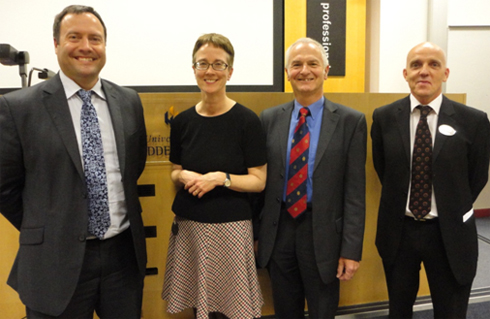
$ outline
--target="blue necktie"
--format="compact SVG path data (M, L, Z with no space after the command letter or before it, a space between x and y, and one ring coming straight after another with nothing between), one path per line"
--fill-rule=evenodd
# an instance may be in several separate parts
M102 240L110 225L110 220L108 200L108 193L106 172L101 134L96 111L91 101L91 95L92 91L86 91L81 89L77 93L81 98L83 102L81 114L81 134L84 170L89 202L88 232Z
M286 190L286 208L293 218L296 218L307 210L307 187L308 165L310 138L309 130L306 122L306 118L310 113L309 109L304 107L299 110L299 119L294 132L290 154L290 158L288 174L288 184Z

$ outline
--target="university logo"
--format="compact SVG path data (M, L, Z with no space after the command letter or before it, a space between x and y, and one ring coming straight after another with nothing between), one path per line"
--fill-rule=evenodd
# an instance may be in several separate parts
M166 124L171 126L171 124L174 118L178 113L179 112L175 112L174 107L175 106L170 106L169 110L165 113L165 122Z

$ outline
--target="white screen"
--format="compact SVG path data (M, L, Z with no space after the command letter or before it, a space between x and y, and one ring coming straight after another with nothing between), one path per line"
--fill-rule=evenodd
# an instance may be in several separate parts
M192 50L195 42L201 34L213 32L220 33L228 37L234 46L235 52L234 72L229 85L239 85L266 86L273 85L274 65L273 61L274 45L273 18L274 0L186 0L180 1L170 0L141 0L137 1L121 0L85 0L82 4L92 6L100 14L107 27L107 62L100 76L123 86L195 86L195 81L191 67L192 61ZM55 72L59 70L52 37L52 26L54 18L64 7L73 4L73 0L25 0L20 2L14 1L3 1L0 5L0 43L9 44L19 51L27 51L30 56L29 71L32 67L47 68ZM21 83L18 66L8 66L0 65L0 88L20 87ZM33 84L40 81L35 73L32 80Z

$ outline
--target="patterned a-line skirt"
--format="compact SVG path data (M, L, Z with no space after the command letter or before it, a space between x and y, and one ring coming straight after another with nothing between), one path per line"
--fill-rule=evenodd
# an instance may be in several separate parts
M167 301L167 313L177 313L187 308L196 308L196 319L208 319L208 313L219 312L231 319L256 318L260 317L263 300L258 280L253 249L253 237L252 224L250 220L225 223L202 223L181 218L175 216L175 222L178 226L173 225L173 231L170 236L162 298Z

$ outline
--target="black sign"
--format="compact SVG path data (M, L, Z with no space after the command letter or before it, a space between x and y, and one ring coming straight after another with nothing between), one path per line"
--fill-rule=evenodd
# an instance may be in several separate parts
M346 36L346 0L307 0L307 36L316 40L322 44L325 49L331 68L328 75L337 76L345 76Z

